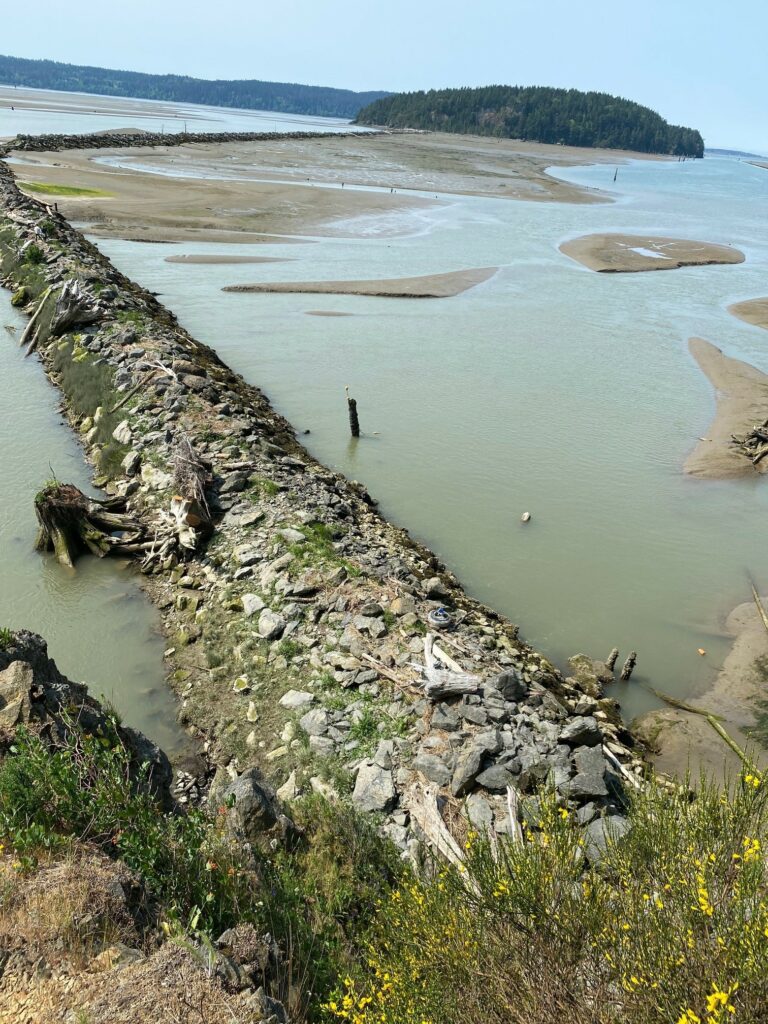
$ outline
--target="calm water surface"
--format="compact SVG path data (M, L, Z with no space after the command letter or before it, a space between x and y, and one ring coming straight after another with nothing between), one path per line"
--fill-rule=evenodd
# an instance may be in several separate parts
M56 411L58 395L48 383L37 360L25 359L12 335L0 327L0 496L0 558L3 566L0 590L0 626L29 629L43 634L61 671L76 681L86 681L95 696L105 695L120 711L125 721L147 733L169 752L182 749L183 735L175 720L175 703L164 681L159 617L132 575L114 561L83 557L74 572L58 565L52 556L42 556L33 551L36 532L33 496L52 475L92 492L82 450ZM26 321L5 301L0 323L17 326L17 338Z
M577 650L604 657L613 645L640 652L634 683L615 690L629 716L656 705L644 682L683 695L705 686L729 647L717 633L722 615L748 596L746 569L768 586L768 551L763 543L768 494L763 481L702 482L681 474L683 458L712 418L713 392L686 349L695 333L768 371L768 334L736 320L725 311L729 302L766 293L768 171L724 159L677 164L640 161L621 167L615 187L612 167L580 168L558 173L582 184L621 191L615 204L587 207L456 197L417 215L391 215L409 233L397 238L379 236L394 220L367 218L364 239L307 239L289 247L259 245L258 254L293 258L290 262L248 266L177 265L164 262L168 254L223 250L221 246L153 245L98 239L99 246L124 272L157 291L194 335L217 349L227 362L262 387L298 430L312 429L306 442L317 457L367 484L384 511L433 547L480 598L520 623L524 636L559 663ZM594 275L558 252L558 244L567 237L598 230L666 233L735 244L748 254L746 264L620 276ZM458 297L437 301L338 296L221 293L224 284L257 280L333 279L421 274L486 265L501 267L494 279ZM358 398L365 438L349 443L343 385ZM306 316L312 308L352 313L344 318ZM526 528L518 521L523 510L534 516ZM234 253L248 253L248 246L227 246Z

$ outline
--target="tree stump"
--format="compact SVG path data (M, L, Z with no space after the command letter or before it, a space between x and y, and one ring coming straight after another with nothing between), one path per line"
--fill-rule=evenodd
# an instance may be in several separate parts
M53 551L61 564L73 568L77 556L85 550L101 558L111 554L123 555L132 554L139 550L143 539L143 526L125 511L125 499L115 498L102 501L90 498L73 485L53 481L45 486L35 497L35 509L39 527L35 548L39 551Z

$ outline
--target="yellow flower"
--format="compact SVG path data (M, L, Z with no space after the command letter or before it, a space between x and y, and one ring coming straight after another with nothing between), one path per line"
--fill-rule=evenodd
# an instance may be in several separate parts
M701 1024L701 1018L690 1009L685 1009L676 1023L677 1024Z

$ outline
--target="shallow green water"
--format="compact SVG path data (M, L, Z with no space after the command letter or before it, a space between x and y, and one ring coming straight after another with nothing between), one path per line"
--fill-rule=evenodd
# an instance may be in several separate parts
M619 169L619 203L585 207L452 197L428 212L365 220L366 237L354 240L318 238L290 246L259 246L259 255L291 256L292 262L248 266L170 265L164 257L183 252L248 252L247 246L154 245L98 239L99 246L126 273L159 293L193 335L216 348L227 362L264 390L298 430L312 429L305 441L316 456L368 485L384 512L431 545L460 576L473 594L518 621L525 637L559 663L577 650L604 657L613 645L640 653L633 683L614 689L629 716L655 705L644 683L683 695L706 685L728 648L713 632L726 611L749 596L746 568L768 586L768 551L763 543L768 497L765 481L701 482L681 475L682 460L712 419L713 392L687 351L687 339L696 333L768 371L768 334L736 320L725 311L730 302L765 293L768 263L766 208L768 172L732 161L708 160L682 164L633 163ZM606 230L661 233L733 243L748 253L746 264L631 275L594 275L558 252L564 237ZM309 295L225 294L222 285L246 281L393 277L499 264L495 278L456 298L428 301ZM347 438L344 384L358 399L364 436L356 445ZM570 179L610 190L613 167L563 171ZM306 316L313 308L353 313L343 318ZM395 238L380 234L395 223L409 233ZM518 520L524 510L534 517L525 528Z
M59 399L36 360L24 358L13 336L0 326L0 558L2 566L0 589L0 626L31 629L43 635L60 670L73 679L87 681L94 696L107 696L127 723L144 731L169 752L181 749L185 737L175 721L175 702L164 681L162 663L163 642L159 630L159 617L131 574L115 562L83 557L74 572L59 566L51 556L41 556L33 551L36 529L33 499L40 486L53 475L89 491L89 476L82 451L56 410ZM20 332L26 319L11 309L4 292L0 324L16 325Z

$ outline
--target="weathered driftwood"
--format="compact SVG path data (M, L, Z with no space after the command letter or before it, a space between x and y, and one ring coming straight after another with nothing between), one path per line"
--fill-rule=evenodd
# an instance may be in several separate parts
M207 538L213 531L211 515L206 495L206 490L211 481L210 466L196 453L192 444L187 435L182 435L177 444L173 458L174 485L179 493L173 499L171 505L171 513L175 520L179 543L189 550L195 550L202 539Z
M408 809L412 820L422 831L432 849L440 856L459 869L467 887L473 891L478 892L477 882L470 878L464 863L464 852L451 834L442 818L438 807L436 787L414 782L403 795L403 803Z
M140 523L125 511L125 499L114 498L101 501L87 497L76 486L53 481L35 496L35 510L39 525L35 548L40 551L53 550L60 564L72 567L79 553L86 550L100 558L112 554L124 556L144 549L144 532Z
M435 647L435 635L429 632L424 638L424 667L414 666L422 670L426 678L423 691L430 700L437 700L449 696L477 693L483 684L482 677L464 672L458 664ZM442 669L437 667L437 659L452 667Z
M91 323L98 319L100 314L96 307L96 298L78 281L71 279L65 282L58 295L51 320L51 335L60 336L74 326Z
M19 339L19 347L23 347L28 341L34 343L37 321L46 301L52 290L53 286L49 286L43 293L35 310L26 325Z
M523 841L523 833L518 814L519 804L519 793L513 786L507 786L507 804L510 826L510 836L513 843L522 845Z
M751 588L755 604L761 619L767 631L768 631L768 614L767 614L754 582L750 581Z
M742 450L745 455L750 458L754 465L758 465L768 454L768 419L761 424L756 425L744 436L731 435L733 443Z
M752 768L753 763L744 750L734 741L721 724L719 717L708 711L682 701L654 688L652 692L663 701L670 706L683 711L703 717L713 729L737 755L745 766Z

